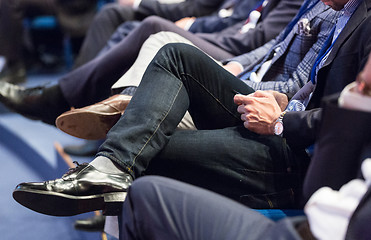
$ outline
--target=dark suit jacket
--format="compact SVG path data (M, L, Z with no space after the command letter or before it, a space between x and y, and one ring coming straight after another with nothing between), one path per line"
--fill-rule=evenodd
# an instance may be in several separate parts
M261 46L270 40L274 38L281 32L297 13L303 2L303 0L270 0L266 7L262 10L262 15L256 27L246 33L242 34L239 33L239 29L241 28L245 21L236 24L220 32L208 34L197 33L198 36L211 43L237 56L255 49Z
M248 17L250 12L255 9L260 0L237 0L235 4L231 7L233 8L233 13L230 17L222 18L219 15L219 11L216 11L214 14L207 16L197 18L190 28L189 31L194 33L198 32L207 33L211 33L220 31L239 22L245 22ZM226 6L223 4L220 9Z
M321 124L320 130L315 144L313 156L306 174L303 191L305 201L316 191L323 186L327 186L335 190L339 190L343 185L354 179L363 177L362 172L360 171L362 163L365 159L371 157L371 113L367 112L342 108L338 106L338 99L339 95L336 94L326 98L323 102Z
M341 33L324 65L319 71L317 85L306 111L302 112L290 112L285 115L284 120L284 136L291 147L298 148L306 147L314 143L319 129L319 123L321 116L321 111L320 107L323 97L339 92L348 84L354 81L358 72L362 69L366 62L371 49L371 18L370 16L371 0L364 0L353 15Z
M136 12L139 17L137 18L142 19L151 15L155 15L174 21L178 20L184 17L189 17L193 16L197 17L207 15L212 13L218 9L224 2L226 0L186 0L180 3L168 4L164 4L158 1L148 0L142 0Z

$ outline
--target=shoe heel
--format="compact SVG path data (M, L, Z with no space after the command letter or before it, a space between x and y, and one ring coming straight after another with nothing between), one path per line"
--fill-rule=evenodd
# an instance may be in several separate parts
M127 194L126 192L116 192L114 193L110 193L104 194L104 201L105 203L116 202L124 202Z
M105 207L103 210L103 215L108 216L116 216L121 214L122 209L122 205L126 197L127 193L126 192L122 192L120 193L115 193L105 194L104 197Z

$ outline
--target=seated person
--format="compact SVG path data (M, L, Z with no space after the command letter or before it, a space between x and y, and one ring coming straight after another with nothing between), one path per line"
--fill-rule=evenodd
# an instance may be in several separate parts
M72 1L60 0L2 0L0 6L0 55L5 57L6 61L5 67L0 76L0 81L5 81L15 83L19 83L24 81L26 76L26 71L23 54L24 46L23 22L24 18L32 18L44 15L51 15L56 16L64 32L73 37L84 37L87 30L97 10L97 0L76 0Z
M120 0L114 3L106 4L100 11L94 19L88 31L74 64L74 68L79 67L96 57L114 33L119 33L120 39L128 34L135 26L139 25L142 20L149 16L155 15L174 22L182 18L189 17L194 17L198 19L220 11L226 11L226 6L229 10L234 9L235 3L225 5L231 0L214 0L210 1L200 0L187 0L183 1L173 0L162 1L144 0L139 1L129 0ZM240 14L246 9L244 6L245 4L254 5L256 0L244 0L242 4L238 3ZM113 42L117 43L117 37L115 37ZM230 20L224 19L229 24L231 24ZM244 17L248 13L244 13ZM197 23L194 25L202 25Z
M135 181L128 192L121 217L120 233L121 239L145 239L149 236L154 239L172 238L177 239L278 239L368 239L371 233L368 225L370 221L371 191L371 148L371 139L368 133L371 129L368 123L371 119L371 57L364 69L358 76L357 82L352 83L343 90L338 101L337 95L333 104L328 98L319 136L316 144L315 153L310 165L310 171L306 177L304 189L309 200L306 204L305 211L307 217L286 218L276 223L245 207L227 199L206 191L168 179L157 177L144 177ZM351 142L328 138L334 135L341 138L353 139ZM348 124L350 116L358 127ZM337 122L344 125L339 130ZM335 126L330 128L324 121Z
M305 212L309 219L303 216L286 218L275 222L252 210L231 200L211 192L197 188L193 186L165 178L151 176L153 177L144 177L135 181L128 191L128 195L123 207L120 229L120 239L187 239L191 240L200 239L245 239L249 240L258 239L363 239L369 239L370 231L368 224L370 220L371 186L360 180L355 180L345 185L339 192L333 191L323 194L330 189L320 189L306 205ZM365 171L371 172L371 159L367 159L364 164ZM320 197L328 199L326 203L319 201ZM366 182L370 183L371 179L366 177Z
M296 208L300 206L300 199L303 177L310 159L305 149L314 143L321 113L320 104L323 97L340 91L350 83L366 62L370 51L370 36L366 34L371 26L368 11L371 0L349 1L345 4L341 0L328 3L334 9L347 11L348 24L338 21L342 30L338 36L329 36L337 38L327 58L320 58L319 64L313 67L313 76L301 90L311 94L300 94L288 100L284 94L272 91L256 91L222 68L213 60L196 48L185 44L168 44L159 51L147 69L136 93L120 119L109 132L96 157L90 164L79 165L59 179L43 182L19 183L12 196L21 204L33 210L46 214L61 216L73 215L96 210L104 210L107 215L118 214L118 208L124 200L128 189L134 179L150 174L160 175L184 181L216 192L254 208ZM174 131L188 109L198 130L190 131ZM354 45L361 49L348 65L343 57L355 52ZM310 1L308 7L319 5Z
M134 61L145 38L138 39L137 34L142 34L142 30L151 29L151 24L147 25L143 23L140 27L134 30L125 40L102 56L63 77L56 86L43 86L27 89L19 88L9 84L0 84L0 101L13 110L33 119L39 119L50 124L54 124L57 117L72 107L78 108L92 104L104 99L111 94L111 85L127 71ZM309 9L305 13L311 21L306 26L310 28L309 33L298 33L298 25L292 26L273 41L241 58L235 60L244 63L246 67L260 63L266 52L270 49L273 43L277 46L282 45L281 49L268 72L269 76L264 81L275 81L280 84L275 84L276 88L286 92L297 91L309 77L310 69L314 62L319 50L325 41L337 17L337 13L322 4L318 4L317 8ZM288 6L293 3L281 1L283 9L278 12L273 10L262 23L255 28L257 34L250 35L248 31L245 35L259 40L261 26L270 21L285 13L287 9L294 10ZM201 41L194 44L216 59L220 59L220 54L227 52L212 44ZM264 83L253 87L259 89L261 85L268 85ZM134 41L136 45L130 44ZM274 49L269 52L273 53Z

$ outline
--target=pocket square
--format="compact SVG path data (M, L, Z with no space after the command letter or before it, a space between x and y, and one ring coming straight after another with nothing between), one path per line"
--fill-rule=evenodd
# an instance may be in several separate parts
M311 31L310 25L310 21L308 19L304 18L300 19L297 25L297 34L302 35L306 35L304 36L310 35L310 29Z

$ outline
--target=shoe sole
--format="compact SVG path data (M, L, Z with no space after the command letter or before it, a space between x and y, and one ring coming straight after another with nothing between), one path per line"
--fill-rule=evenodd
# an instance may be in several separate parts
M95 140L102 139L106 138L108 132L116 123L120 119L121 115L120 113L110 114L105 114L88 111L74 111L76 112L67 113L60 116L56 120L56 125L59 129L68 134L80 138L90 140Z
M13 193L13 197L17 202L25 207L37 212L40 213L53 216L72 216L88 212L99 210L103 210L103 214L109 216L115 216L120 214L122 209L122 205L126 197L126 192L118 192L87 196L73 196L65 194L39 190L16 190Z

